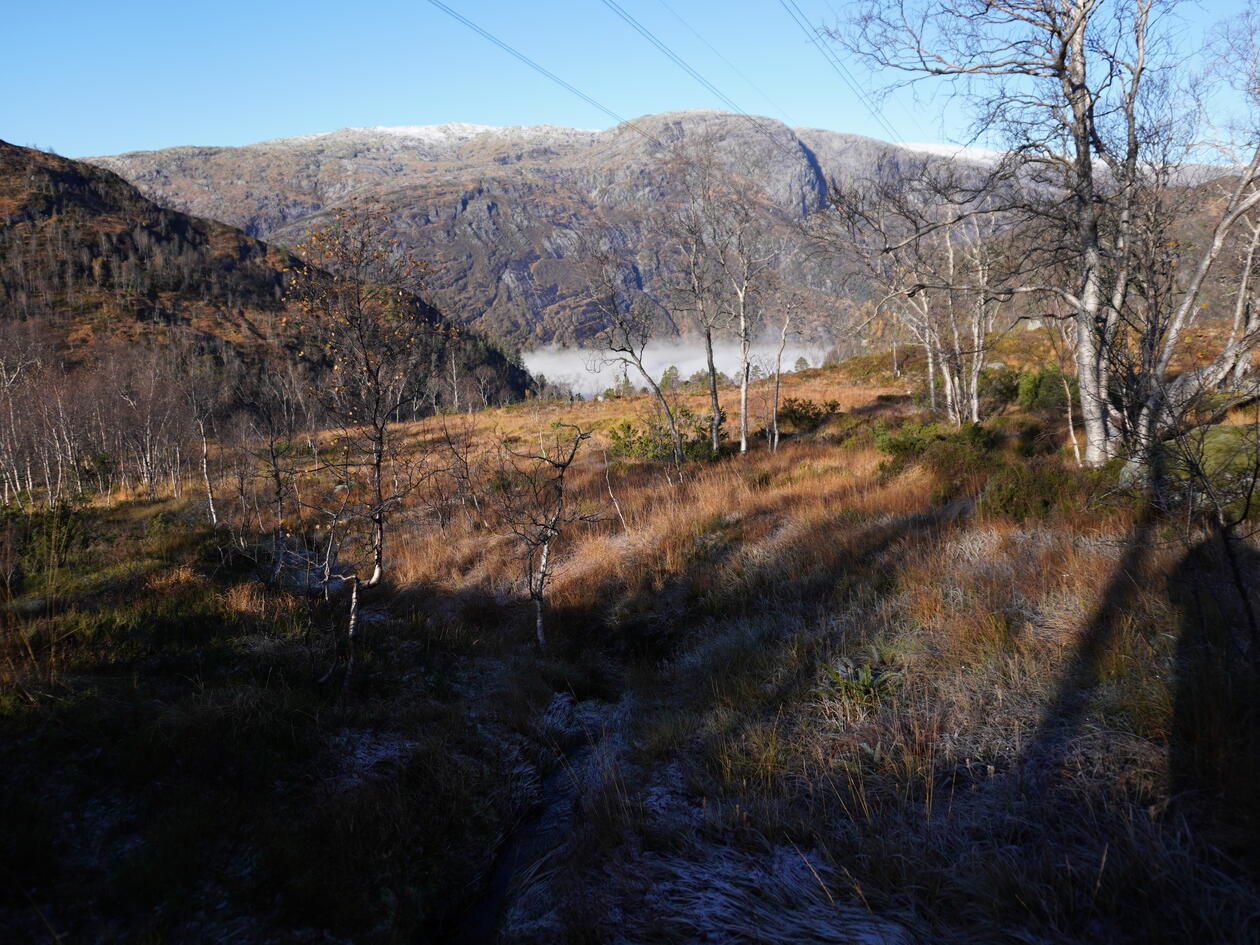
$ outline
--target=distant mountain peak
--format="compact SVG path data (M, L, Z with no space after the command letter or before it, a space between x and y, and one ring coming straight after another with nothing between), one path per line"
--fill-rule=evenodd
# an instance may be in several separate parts
M663 296L666 292L665 238L654 215L686 197L667 167L675 144L693 144L709 149L717 164L745 181L765 211L767 224L791 245L779 263L783 280L809 297L821 325L837 305L845 305L844 275L803 245L792 224L823 205L830 186L878 172L886 155L906 155L906 148L865 137L821 129L791 128L774 118L708 109L683 109L637 117L602 131L547 125L504 127L472 123L359 127L272 140L237 148L171 149L92 159L135 183L157 202L238 226L251 235L293 246L331 209L362 199L382 208L391 237L432 264L428 289L447 312L496 336L521 344L585 337L598 324L577 257L582 233L603 234L636 252L645 287Z
M483 135L505 138L528 138L580 137L597 135L601 131L552 125L497 126L460 122L450 122L432 125L378 126L347 127L331 131L269 139L245 146L250 148L297 147L348 140L374 139L402 145L415 144L428 147L441 147L454 146Z

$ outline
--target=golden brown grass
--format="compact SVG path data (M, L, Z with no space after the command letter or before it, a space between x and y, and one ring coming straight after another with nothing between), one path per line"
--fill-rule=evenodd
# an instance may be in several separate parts
M766 847L796 849L816 862L825 897L917 919L940 931L1049 940L1179 941L1205 924L1207 941L1243 941L1257 900L1203 823L1203 794L1173 791L1180 711L1202 696L1187 688L1182 658L1190 620L1167 586L1185 562L1186 546L1166 529L1135 546L1135 506L1107 497L1068 469L1049 479L1080 501L1021 523L974 499L986 471L945 495L929 463L890 467L869 436L835 444L820 435L790 438L773 454L757 439L750 454L688 465L680 478L667 463L605 459L606 430L652 413L647 397L589 404L532 404L408 425L409 459L439 447L443 425L471 437L470 465L481 508L463 501L449 472L435 474L395 513L386 547L391 588L366 597L397 619L388 633L370 628L365 685L396 671L403 699L443 676L453 702L422 722L439 770L446 733L491 717L520 736L557 690L602 700L633 694L627 758L582 805L588 818L573 863L556 862L573 902L605 902L639 854L663 858L707 851L740 862ZM559 421L596 431L569 477L570 502L601 517L565 527L547 603L555 632L543 653L530 640L518 546L494 514L500 443L528 452ZM893 423L911 407L875 398L894 391L853 384L839 371L817 370L790 377L784 394L879 411ZM1227 720L1239 702L1213 696L1198 706L1205 734L1196 750L1218 767L1234 762L1238 738ZM286 613L259 583L241 581L216 592L225 611L256 626ZM698 816L682 825L661 824L643 798L670 765ZM206 593L210 586L185 568L149 580L154 595ZM609 937L602 914L574 907L592 938ZM407 667L416 652L428 654L423 683ZM774 910L749 887L748 914ZM1025 462L1008 443L999 462Z
M681 759L716 837L742 836L824 850L860 897L880 909L914 909L935 925L1034 930L1050 937L1089 937L1104 927L1117 938L1177 941L1203 920L1217 941L1238 935L1255 901L1210 844L1188 826L1198 814L1170 794L1178 701L1204 698L1186 690L1176 651L1189 626L1166 589L1187 548L1171 531L1134 541L1134 504L1106 499L1106 490L1082 491L1080 505L1022 524L961 499L943 504L932 474L916 465L893 475L873 447L804 438L688 469L679 483L664 464L615 463L606 471L598 437L572 478L576 500L605 508L603 520L570 530L550 598L555 612L579 615L568 630L581 646L598 649L612 636L645 626L655 648L630 677L645 704L635 732L642 771ZM471 586L509 601L516 593L512 544L457 517L409 546L399 579L438 584L451 594ZM510 432L524 443L557 420L601 430L651 408L642 398L608 403L522 407L479 419L481 435ZM865 407L879 391L847 383L838 372L806 372L795 395ZM605 845L612 848L637 829L632 816ZM624 528L607 499L609 481L627 522ZM1204 736L1234 745L1237 732Z

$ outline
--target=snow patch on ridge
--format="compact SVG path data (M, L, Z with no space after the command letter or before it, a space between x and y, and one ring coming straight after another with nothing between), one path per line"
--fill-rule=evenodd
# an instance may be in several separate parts
M404 143L413 143L428 146L455 145L481 135L493 135L498 137L527 136L548 137L593 136L601 132L593 129L581 129L552 125L494 126L462 122L451 122L442 124L426 125L348 127L333 131L305 134L257 142L255 146L275 146L298 145L319 140L336 139L389 138Z
M1003 153L994 150L970 146L963 146L941 143L923 143L903 142L896 146L910 151L983 164L995 164L1003 157Z

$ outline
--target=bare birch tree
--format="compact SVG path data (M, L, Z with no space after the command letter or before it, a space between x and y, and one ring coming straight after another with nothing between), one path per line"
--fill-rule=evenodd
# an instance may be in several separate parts
M1076 364L1086 438L1085 463L1096 466L1123 452L1145 452L1173 425L1186 400L1225 384L1260 338L1260 325L1247 325L1206 364L1174 377L1171 368L1197 312L1207 280L1246 214L1260 201L1260 143L1250 121L1230 184L1220 189L1205 242L1183 252L1173 291L1153 319L1134 316L1134 279L1151 247L1140 239L1140 203L1157 199L1178 181L1169 171L1193 157L1203 129L1191 89L1176 84L1188 71L1174 53L1170 17L1177 0L875 0L834 37L878 69L900 71L909 82L946 81L973 109L972 139L999 139L1007 150L988 175L998 191L1020 196L1001 208L1047 239L1032 247L1052 271L1067 272L1067 279L1042 281L1031 267L1010 293L1054 294L1074 311ZM1233 26L1221 58L1231 62L1230 75L1254 112L1260 97L1255 15L1249 12ZM1146 353L1134 362L1140 374L1118 406L1113 402L1116 355L1127 346ZM1134 418L1125 437L1125 415Z
M871 318L890 315L924 349L930 409L938 409L938 375L947 416L957 425L981 420L980 376L992 347L1006 272L999 264L998 239L1002 218L982 211L993 202L991 194L981 192L947 168L934 170L925 160L892 168L886 160L878 163L871 178L832 188L828 210L807 221L807 232L837 253L856 254L876 294Z
M678 330L667 310L640 288L636 264L623 253L606 246L586 249L591 302L598 311L604 326L598 336L602 362L606 364L619 364L626 371L632 368L656 399L665 418L670 434L674 466L680 471L685 458L685 451L674 408L668 396L645 364L648 343L664 334L676 337Z
M381 237L382 218L363 209L339 211L327 225L315 231L297 248L305 261L295 266L287 297L296 305L295 327L308 351L302 352L327 369L319 390L321 405L340 427L340 438L356 447L348 459L350 470L363 474L366 493L363 511L371 529L372 571L364 586L376 585L383 577L386 561L386 528L393 511L417 485L417 468L402 452L395 425L418 385L417 374L426 373L424 336L438 331L422 303L412 294L422 283L427 268Z
M698 329L704 341L710 406L710 449L715 457L720 453L722 414L718 393L718 374L714 357L714 337L729 326L730 308L725 303L725 278L717 257L722 239L720 205L724 194L711 142L705 140L699 146L676 152L668 171L684 192L684 201L667 213L662 226L673 244L678 263L668 270L672 300L679 313Z
M590 437L589 433L572 424L556 424L551 437L540 432L537 453L522 453L503 448L500 464L499 483L500 517L506 527L517 540L528 594L534 608L536 640L540 648L546 646L545 615L546 594L555 570L554 549L566 526L581 521L595 521L598 516L574 507L568 494L566 478L583 443Z

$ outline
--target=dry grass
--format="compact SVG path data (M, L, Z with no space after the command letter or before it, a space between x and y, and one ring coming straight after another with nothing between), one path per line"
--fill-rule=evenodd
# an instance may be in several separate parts
M1178 715L1188 702L1214 705L1202 752L1250 750L1248 740L1207 692L1189 688L1179 653L1193 619L1167 590L1186 562L1186 542L1133 537L1134 507L1095 490L1053 518L1018 523L960 502L937 505L934 477L918 465L893 476L881 471L882 455L857 441L846 448L806 439L689 469L680 484L656 464L615 464L607 473L626 519L626 529L608 507L603 456L594 450L577 471L575 495L608 515L567 535L551 600L572 646L607 649L610 640L645 640L629 682L645 699L635 738L642 791L662 765L684 765L690 801L704 810L701 846L795 843L825 859L830 894L917 918L943 933L963 927L1072 940L1244 941L1260 902L1234 858L1251 840L1218 846L1215 831L1252 822L1245 808L1213 807L1211 785L1177 795ZM453 519L442 534L414 544L402 580L439 581L450 591L470 586L511 599L512 546ZM605 429L644 404L631 402L521 409L508 419L487 416L484 428L521 436L557 419ZM849 409L872 402L873 393L825 372L810 372L797 396L840 400ZM600 837L608 857L623 856L625 843L665 843L646 815ZM626 784L621 809L633 810L634 784Z
M685 468L681 481L665 463L605 460L603 434L616 423L652 412L643 397L595 404L532 404L412 425L405 431L418 454L440 442L443 421L467 432L480 506L464 501L449 474L434 475L395 516L386 548L391 587L370 601L396 621L366 652L362 701L347 711L425 748L399 781L361 785L347 806L316 792L317 814L301 827L300 857L316 857L329 836L352 844L355 864L371 854L352 822L363 816L377 841L396 829L455 850L465 871L477 857L419 815L405 793L438 779L446 818L458 823L464 783L483 789L497 775L486 754L520 755L541 709L556 691L633 705L623 755L580 806L587 817L564 856L547 859L546 888L561 891L571 940L687 941L703 935L725 941L843 940L859 909L896 917L936 940L1253 941L1255 824L1255 684L1200 651L1196 628L1232 619L1219 561L1159 528L1142 530L1133 507L1065 468L1044 478L1076 500L1020 523L975 499L987 472L944 494L929 462L891 469L867 436L829 443L826 431ZM596 431L570 477L570 502L601 517L568 526L557 545L558 567L547 601L553 633L547 653L532 646L517 546L493 515L496 446L506 437L525 450L558 421ZM185 567L147 578L149 595L212 596L219 611L253 628L292 618L295 608L253 581L214 585ZM897 421L909 408L826 369L789 377L785 395L840 403L852 419ZM188 716L264 715L257 691L190 706ZM332 872L304 881L298 901L309 904L329 893ZM1218 611L1196 607L1184 585L1208 588ZM361 889L350 912L369 915L374 907ZM485 817L474 840L504 826ZM613 914L632 916L624 930L608 927ZM1025 463L1012 448L993 462ZM278 853L279 870L302 864Z

